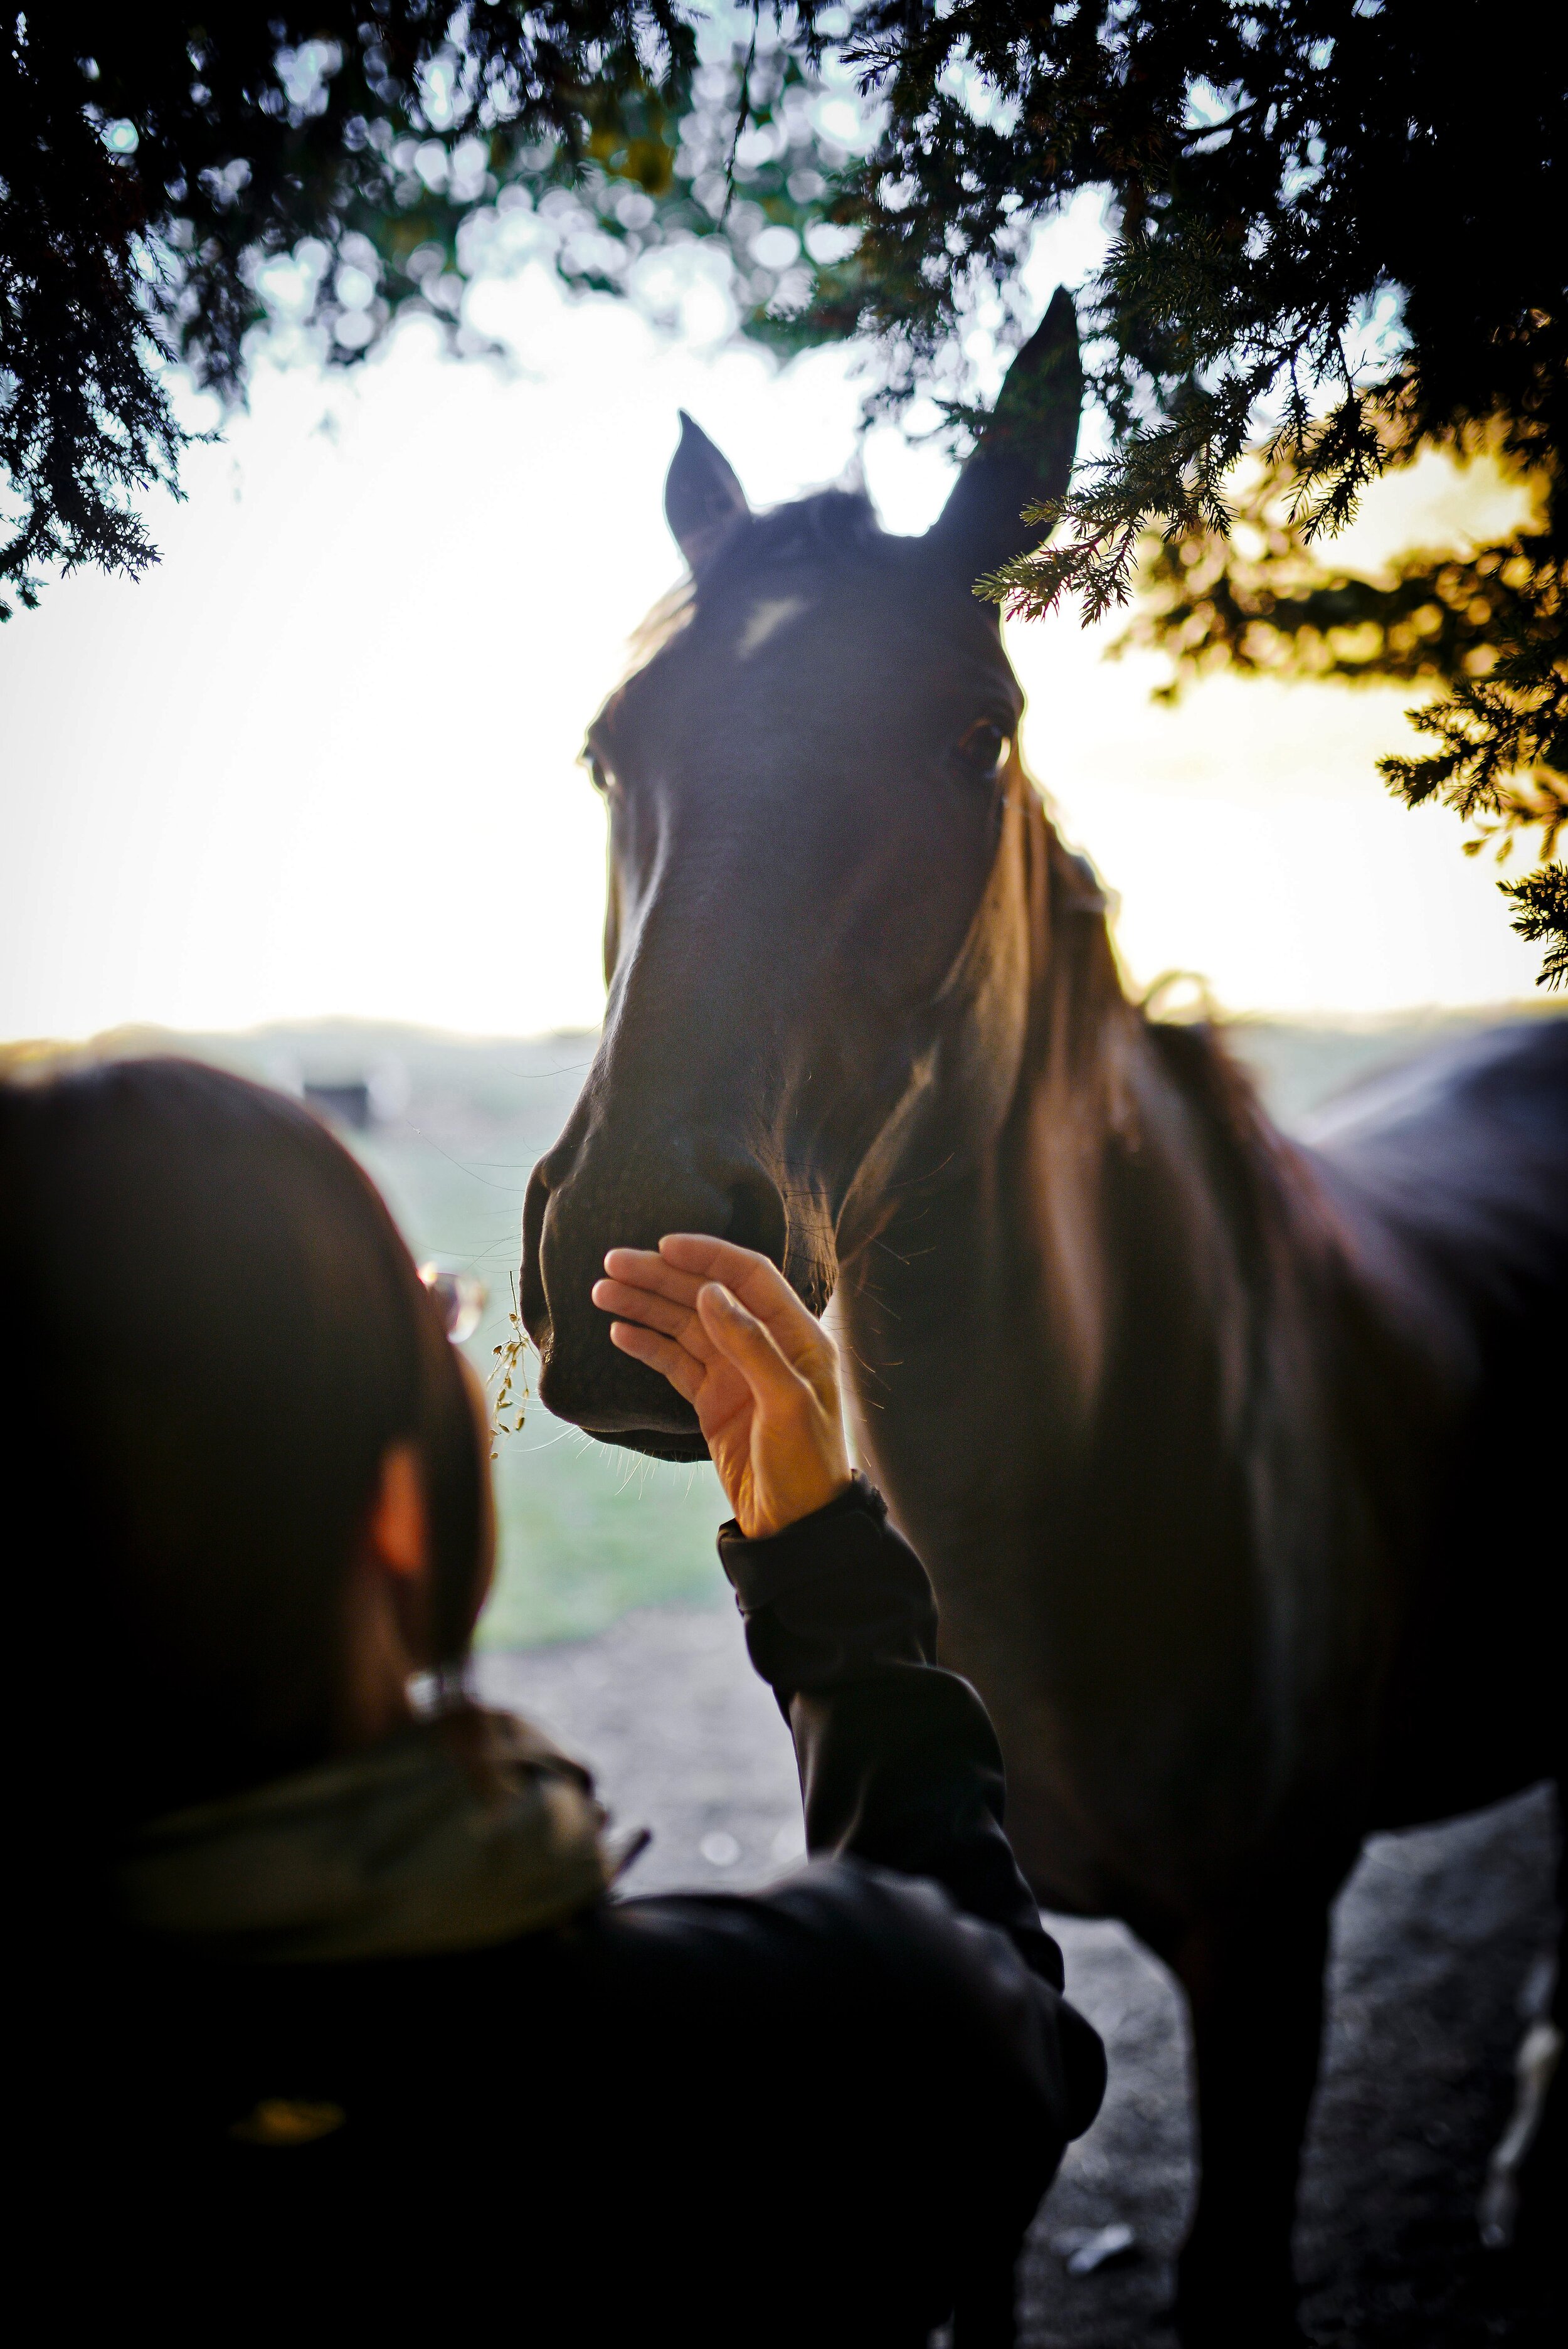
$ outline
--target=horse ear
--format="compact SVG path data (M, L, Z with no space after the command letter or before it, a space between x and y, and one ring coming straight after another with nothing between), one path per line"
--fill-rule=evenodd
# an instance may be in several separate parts
M1077 441L1082 397L1082 378L1075 307L1068 290L1058 287L1037 332L1013 361L993 411L940 516L928 533L929 543L970 583L1028 548L1040 533L1018 519L1025 505L1063 496L1068 484Z
M709 560L732 528L750 512L738 479L724 456L687 413L681 410L682 436L665 480L665 507L667 523L694 574Z

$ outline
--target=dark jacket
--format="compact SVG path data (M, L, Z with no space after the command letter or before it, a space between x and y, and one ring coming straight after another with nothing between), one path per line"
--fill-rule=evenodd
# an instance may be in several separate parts
M1004 1837L1001 1755L978 1696L933 1662L936 1613L924 1571L861 1479L831 1506L767 1542L719 1535L756 1667L776 1690L799 1757L810 1861L766 1893L597 1899L569 1920L490 1945L330 1963L234 1962L141 1930L120 1946L97 2020L113 2070L97 2143L117 2205L112 2227L86 2230L117 2297L155 2308L167 2333L219 2341L267 2333L531 2342L914 2344L960 2305L960 2339L1006 2339L1012 2260L1064 2147L1096 2115L1105 2075L1099 2040L1062 1997L1062 1963Z

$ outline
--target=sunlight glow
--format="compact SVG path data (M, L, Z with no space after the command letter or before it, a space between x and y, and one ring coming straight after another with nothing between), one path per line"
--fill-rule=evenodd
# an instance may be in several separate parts
M0 631L0 771L8 851L0 870L0 1033L77 1035L134 1020L213 1029L346 1013L484 1032L534 1032L597 1020L603 832L599 802L575 763L585 719L622 667L626 636L680 568L662 520L661 486L684 404L724 448L758 505L838 477L851 459L860 389L842 352L818 353L782 375L758 353L662 340L633 309L598 299L569 305L537 264L469 295L472 322L516 354L511 372L445 361L417 326L353 378L262 367L249 412L186 463L187 504L160 501L149 520L164 561L139 585L79 573ZM1403 694L1213 681L1171 713L1150 702L1157 663L1109 663L1070 620L1010 636L1032 702L1023 738L1031 766L1121 901L1120 947L1140 983L1171 965L1203 971L1230 1008L1339 1011L1501 999L1531 992L1535 957L1510 933L1491 864L1463 859L1452 819L1403 812L1386 799L1372 760L1404 739ZM867 446L867 475L890 528L921 529L939 508L952 472L941 455L882 429ZM1437 505L1463 500L1450 475L1431 487Z

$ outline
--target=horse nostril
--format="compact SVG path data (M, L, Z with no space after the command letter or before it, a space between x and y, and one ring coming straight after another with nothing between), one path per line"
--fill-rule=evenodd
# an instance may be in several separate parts
M727 1236L733 1243L764 1255L782 1269L788 1230L784 1203L778 1187L760 1174L748 1175L730 1185L728 1191L730 1216Z

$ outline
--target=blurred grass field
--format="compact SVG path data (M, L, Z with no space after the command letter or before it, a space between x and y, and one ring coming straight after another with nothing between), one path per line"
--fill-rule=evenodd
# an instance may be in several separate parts
M597 1039L590 1032L522 1040L476 1040L380 1024L331 1021L231 1034L122 1033L108 1040L115 1050L171 1050L198 1057L297 1093L307 1083L366 1085L373 1114L366 1132L335 1128L376 1179L418 1260L476 1276L489 1292L486 1312L465 1349L482 1378L491 1377L495 1347L506 1340L518 1266L522 1198L531 1167L560 1132L583 1081ZM593 1634L634 1606L668 1601L722 1604L729 1595L715 1554L714 1535L727 1508L710 1466L658 1463L595 1443L529 1398L522 1428L497 1440L498 1576L479 1634L480 1646L511 1650ZM521 1365L530 1381L536 1365L531 1350Z
M123 1031L99 1044L113 1052L172 1051L203 1059L297 1093L305 1083L366 1085L373 1116L366 1131L343 1133L382 1189L418 1259L477 1276L488 1290L488 1308L466 1350L488 1378L512 1306L523 1193L532 1165L559 1133L585 1076L597 1040L590 1031L521 1040L475 1040L389 1025L330 1021L222 1035ZM657 1463L594 1443L530 1402L521 1431L500 1437L496 1473L500 1545L496 1586L480 1630L482 1647L512 1650L593 1634L633 1607L670 1601L722 1604L728 1599L713 1545L726 1506L711 1468ZM1274 1112L1288 1126L1358 1076L1511 1011L1340 1024L1239 1020L1228 1030L1233 1044L1253 1069Z

